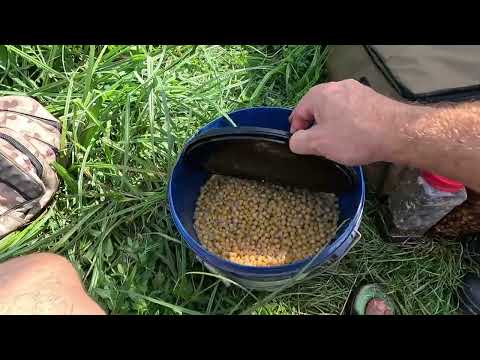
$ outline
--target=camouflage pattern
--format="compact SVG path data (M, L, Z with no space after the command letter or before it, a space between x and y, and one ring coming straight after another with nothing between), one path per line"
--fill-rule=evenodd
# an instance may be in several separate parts
M56 174L50 165L55 160L60 141L60 122L35 100L27 97L15 96L0 97L0 239L12 231L27 224L46 206L57 190L59 182ZM28 149L29 154L22 150L22 146Z

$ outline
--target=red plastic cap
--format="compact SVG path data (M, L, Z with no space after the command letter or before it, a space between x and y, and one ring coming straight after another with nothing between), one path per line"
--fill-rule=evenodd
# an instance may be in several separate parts
M421 175L429 185L433 187L438 190L446 192L457 192L463 189L464 184L454 180L426 171L421 171Z

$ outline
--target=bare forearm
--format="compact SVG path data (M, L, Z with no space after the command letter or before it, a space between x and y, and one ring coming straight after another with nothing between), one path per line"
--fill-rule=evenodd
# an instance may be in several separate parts
M480 191L480 102L451 105L446 105L437 107L415 106L410 108L405 118L396 121L396 130L390 128L389 132L393 137L389 140L391 147L386 160L432 171L462 182L467 186Z

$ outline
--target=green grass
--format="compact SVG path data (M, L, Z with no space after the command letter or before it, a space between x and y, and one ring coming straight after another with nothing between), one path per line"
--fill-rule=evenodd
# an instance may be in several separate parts
M427 243L406 247L385 243L374 224L376 207L372 200L368 201L365 217L361 227L362 239L340 263L311 275L300 283L271 296L266 294L246 291L234 285L226 287L220 279L201 266L182 242L170 219L166 198L166 187L169 174L177 156L186 140L201 126L218 116L239 108L258 105L294 106L311 85L325 81L326 46L58 46L0 46L0 95L19 94L35 97L63 123L62 150L55 167L63 181L59 193L50 209L34 223L23 231L12 234L0 242L0 262L15 256L38 251L53 251L64 255L76 265L90 294L111 314L231 314L246 313L269 314L338 314L344 310L346 299L355 285L365 281L381 281L392 295L401 311L407 314L448 314L456 311L455 291L467 266L461 260L461 246L457 243Z

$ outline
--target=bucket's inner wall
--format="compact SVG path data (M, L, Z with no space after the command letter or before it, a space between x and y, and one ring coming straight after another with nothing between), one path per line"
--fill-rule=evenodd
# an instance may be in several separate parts
M173 202L178 217L185 229L194 240L200 243L195 231L193 224L193 217L197 199L201 190L201 186L205 183L209 176L206 172L189 164L181 158L178 162L173 172L171 182ZM288 116L291 112L286 109L259 108L259 109L249 109L230 114L230 118L240 126L252 126L272 128L289 131L289 127ZM347 228L353 220L358 209L361 199L361 185L359 181L354 190L339 195L339 200L340 214L338 224L344 224L337 231L337 235L330 243L334 242ZM231 125L225 118L219 120L211 123L199 131L199 133L211 128L227 127ZM358 176L360 176L359 170L355 169Z

